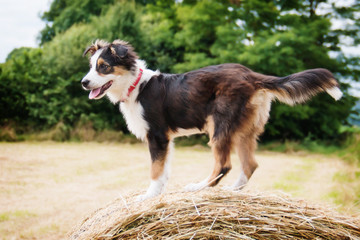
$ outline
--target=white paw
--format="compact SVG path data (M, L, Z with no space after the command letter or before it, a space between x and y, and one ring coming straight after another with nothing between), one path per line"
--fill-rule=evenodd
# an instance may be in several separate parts
M239 191L243 189L246 185L248 181L248 179L244 173L243 171L242 171L239 176L239 177L235 183L233 185L229 186L223 187L224 190L233 191Z
M140 202L148 199L153 198L160 195L162 193L158 191L158 192L153 191L149 190L151 191L148 190L145 194L137 196L136 199L137 202Z
M151 198L155 197L159 195L164 191L165 187L165 183L167 179L168 178L161 179L161 178L158 180L152 180L149 187L147 191L144 195L139 195L136 199L137 202L140 202L145 200Z
M185 191L197 191L202 189L206 187L207 185L207 183L201 182L197 183L191 183L185 186Z
M142 194L144 195L140 195L136 197L136 202L141 202L150 198L154 197L154 196L147 194Z

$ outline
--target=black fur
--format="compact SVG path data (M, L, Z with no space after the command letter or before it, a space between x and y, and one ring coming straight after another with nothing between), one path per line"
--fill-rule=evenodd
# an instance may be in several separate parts
M100 54L99 58L103 58L105 62L110 65L112 70L113 70L115 66L121 66L126 70L134 72L135 70L135 62L137 58L137 56L127 49L125 46L117 44L113 44L104 48L103 52ZM111 51L112 47L116 52L116 54L113 54L112 49ZM107 74L111 73L112 72L108 72ZM120 54L122 55L117 55Z

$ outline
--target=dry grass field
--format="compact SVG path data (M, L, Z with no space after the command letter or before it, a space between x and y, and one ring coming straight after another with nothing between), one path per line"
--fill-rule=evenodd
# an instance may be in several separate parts
M131 145L111 143L64 143L42 142L26 142L24 143L0 143L0 239L64 239L72 228L81 222L85 216L119 197L135 192L145 191L149 182L149 175L150 157L146 146L141 144ZM255 173L246 188L252 191L281 191L296 197L336 207L331 196L338 183L334 180L334 176L349 167L341 160L318 155L298 154L283 154L268 152L257 152L257 159L260 166ZM167 191L179 191L188 183L201 180L209 174L212 161L211 151L204 147L176 148L172 165L172 172ZM235 155L232 156L233 170L220 182L220 187L231 183L236 179L239 172L239 162ZM347 206L340 209L357 214L351 206Z

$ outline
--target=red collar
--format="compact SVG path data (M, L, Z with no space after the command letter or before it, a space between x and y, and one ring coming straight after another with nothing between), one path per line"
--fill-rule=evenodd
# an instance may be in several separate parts
M139 71L140 71L138 76L135 82L130 86L128 90L127 97L129 97L132 91L135 89L139 82L142 76L143 72L143 71L140 67Z

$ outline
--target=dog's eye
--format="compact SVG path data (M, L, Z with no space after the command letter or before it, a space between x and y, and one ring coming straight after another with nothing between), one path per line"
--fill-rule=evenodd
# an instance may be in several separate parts
M101 64L100 67L102 70L107 70L109 66L105 64Z

